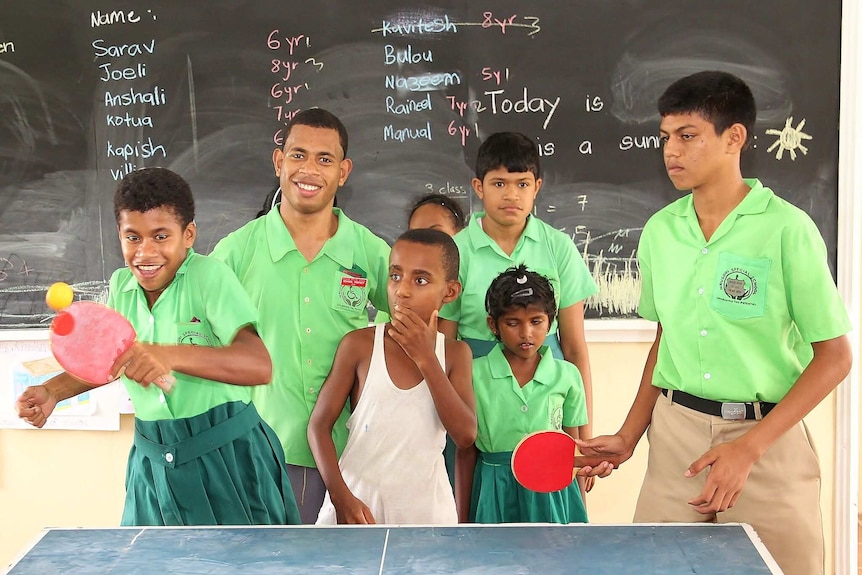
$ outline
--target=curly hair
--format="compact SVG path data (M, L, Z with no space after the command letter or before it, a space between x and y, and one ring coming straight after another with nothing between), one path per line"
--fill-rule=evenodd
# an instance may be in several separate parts
M134 211L144 213L156 208L167 208L173 211L184 228L194 220L195 214L194 199L189 184L180 176L174 172L165 168L153 167L136 170L126 175L120 182L114 194L114 213L118 223L121 211Z

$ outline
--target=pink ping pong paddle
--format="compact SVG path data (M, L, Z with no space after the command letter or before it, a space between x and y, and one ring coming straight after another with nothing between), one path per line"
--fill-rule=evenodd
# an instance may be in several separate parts
M76 301L58 313L52 322L50 336L51 349L55 358L65 371L79 379L92 385L102 385L108 382L111 375L110 370L117 358L130 348L136 339L136 332L130 323L120 314L111 308L92 301ZM171 375L165 374L152 383L167 393L171 390L176 379Z
M606 460L617 466L616 458L576 455L576 445L574 439L564 431L550 430L536 432L525 436L516 447L513 453L511 467L516 480L524 487L532 491L548 493L561 490L571 484L578 468L589 466L594 467Z

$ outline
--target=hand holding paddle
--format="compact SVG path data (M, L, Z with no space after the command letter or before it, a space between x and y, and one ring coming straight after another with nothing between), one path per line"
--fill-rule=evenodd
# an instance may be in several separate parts
M171 368L163 360L160 354L156 353L158 349L157 345L134 342L127 350L116 359L111 367L112 374L121 374L145 387L151 383L156 385L164 391L170 391L175 381L174 376L166 375L171 373Z
M136 339L135 330L123 316L111 308L91 301L80 301L63 306L71 300L71 289L65 284L53 284L45 300L54 309L60 309L52 323L49 337L53 355L66 372L90 385L102 385L114 380L122 374L122 366L129 367L128 363L138 352L130 352ZM132 378L146 385L153 383L166 392L171 391L175 378L168 371L155 375L149 381ZM150 372L136 370L132 372L137 376L148 376ZM121 357L123 362L116 365Z
M554 492L565 488L572 483L578 469L598 467L607 460L614 468L620 464L617 457L576 455L576 447L575 440L565 432L554 430L536 432L528 435L515 447L512 458L512 471L517 481L527 489L538 492Z

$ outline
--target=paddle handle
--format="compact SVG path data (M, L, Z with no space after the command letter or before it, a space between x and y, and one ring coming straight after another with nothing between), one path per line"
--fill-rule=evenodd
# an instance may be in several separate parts
M605 461L607 461L611 463L615 469L619 467L620 463L620 456L594 456L576 455L575 458L574 468L578 469L584 467L594 467Z
M156 378L151 384L156 386L166 393L171 392L176 382L175 378L170 372ZM125 371L125 366L123 366L116 377L119 378Z
M173 388L176 381L175 377L169 373L156 378L152 383L161 389L166 393L171 392Z

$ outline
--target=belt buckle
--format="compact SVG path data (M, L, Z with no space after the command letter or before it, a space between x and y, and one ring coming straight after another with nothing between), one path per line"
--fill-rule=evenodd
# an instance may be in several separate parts
M746 420L746 408L744 403L738 402L721 403L721 417L726 420Z

